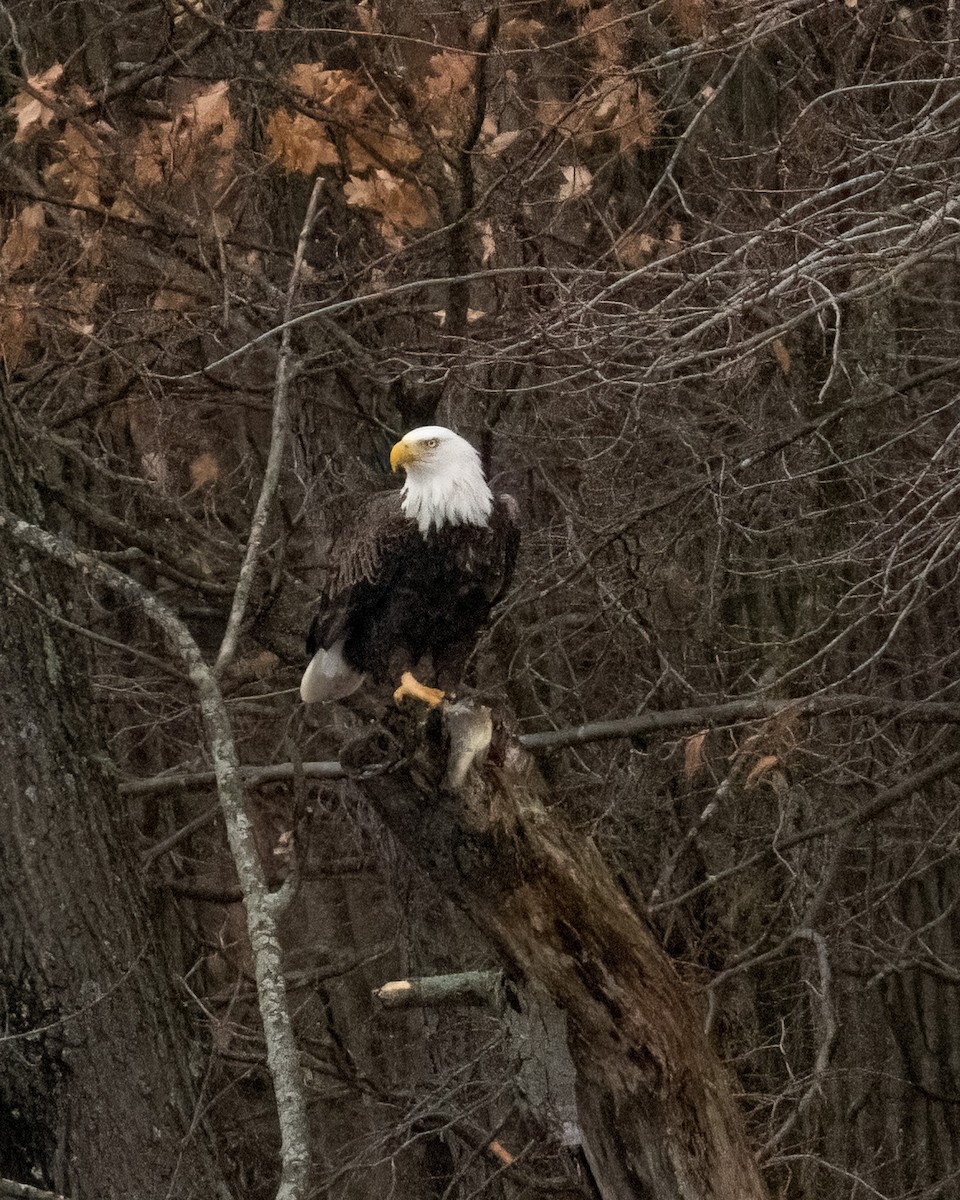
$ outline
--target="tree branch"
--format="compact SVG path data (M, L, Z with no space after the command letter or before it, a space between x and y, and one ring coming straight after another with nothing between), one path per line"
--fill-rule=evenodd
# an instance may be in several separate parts
M960 703L934 701L907 701L852 694L819 694L814 696L780 700L747 699L675 710L652 711L625 718L520 735L518 741L523 748L535 753L607 740L766 719L793 710L799 717L845 712L920 723L960 724ZM126 781L119 786L122 795L141 796L188 792L208 785L215 780L215 772L204 771L180 775L161 775L146 779ZM294 767L291 762L266 766L242 768L246 786L253 787L292 780ZM345 778L345 772L338 761L317 761L302 763L304 778L331 781Z
M68 1200L60 1193L56 1193L4 1178L0 1180L0 1197L15 1200Z
M450 1006L485 1008L496 1013L503 1010L503 976L499 970L487 970L389 981L372 992L374 996L385 1009Z

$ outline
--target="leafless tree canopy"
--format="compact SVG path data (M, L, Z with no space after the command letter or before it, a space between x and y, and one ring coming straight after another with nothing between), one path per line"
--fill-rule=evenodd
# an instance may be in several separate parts
M955 0L580 0L456 5L388 0L4 0L0 5L0 350L4 389L0 426L1 683L5 682L0 942L0 1177L78 1200L91 1196L406 1197L416 1200L591 1195L561 1012L523 978L507 979L510 1004L382 1009L372 992L389 981L499 970L489 922L471 922L336 761L367 718L345 707L306 714L295 698L303 644L334 537L363 494L386 485L390 443L417 424L449 424L478 444L497 487L517 496L526 530L517 581L472 660L470 684L536 758L523 778L552 820L591 852L667 953L724 1063L770 1192L795 1200L935 1200L960 1189L960 872L957 865L960 581L960 14ZM124 1051L165 1117L131 1109L154 1183L125 1167L117 1112L133 1093L113 1085ZM102 1095L77 1063L114 1031ZM97 1134L66 1119L94 1103L111 1115Z

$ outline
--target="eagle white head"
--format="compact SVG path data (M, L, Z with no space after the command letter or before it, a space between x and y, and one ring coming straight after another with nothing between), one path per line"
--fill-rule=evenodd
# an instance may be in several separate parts
M409 518L416 521L421 533L426 534L433 525L438 530L447 525L487 525L493 506L493 496L484 476L478 451L466 440L445 427L425 426L407 433L391 450L390 460L393 471L401 467L406 471L406 481L402 493L402 509Z

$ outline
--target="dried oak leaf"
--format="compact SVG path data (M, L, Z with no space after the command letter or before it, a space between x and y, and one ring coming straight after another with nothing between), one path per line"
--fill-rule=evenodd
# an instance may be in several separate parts
M333 165L339 162L339 155L323 123L300 113L290 113L284 109L276 111L269 119L265 131L271 160L278 163L289 171L312 176L321 165Z
M669 13L683 34L691 38L696 38L702 36L705 30L705 0L669 0Z
M239 122L231 113L229 98L229 81L220 80L197 92L191 101L186 104L174 124L173 136L175 155L178 172L196 184L209 189L219 189L231 179L234 153L240 130Z
M564 181L557 194L557 200L565 201L577 198L588 193L592 185L592 173L585 167L580 165L562 167Z
M75 203L94 207L99 205L101 158L98 144L89 130L80 126L77 122L69 121L56 147L60 157L43 171L44 180L49 184L55 184Z
M420 93L423 101L423 106L435 135L443 140L449 140L466 127L470 119L472 111L475 74L475 61L473 56L455 51L444 51L431 56L429 72L422 84Z
M13 371L24 362L28 346L36 331L35 285L24 285L8 285L0 291L0 358L7 371Z
M764 755L757 761L748 774L745 780L744 786L746 790L750 790L759 785L765 775L780 762L778 755Z
M191 492L211 486L217 482L220 473L218 461L216 455L209 451L205 451L190 461L189 468L189 474L191 482Z
M344 189L347 204L365 209L379 216L378 229L389 245L400 246L400 231L422 227L430 221L433 215L430 203L422 190L413 183L402 179L381 167L371 175L364 177L351 175Z
M173 121L147 121L142 123L134 139L131 149L131 156L134 167L134 181L138 187L160 186L168 176L172 165L172 143Z
M621 4L611 3L585 13L582 22L583 31L592 37L595 51L595 60L599 67L608 69L623 65L626 46L622 21L623 14Z
M603 128L617 136L621 155L634 146L648 148L659 123L659 119L654 98L629 78L623 78L596 98L593 116L593 123L598 132Z
M617 241L615 249L622 263L627 267L635 269L645 265L655 256L659 244L657 239L645 232L625 234Z
M400 122L391 122L385 128L372 126L357 131L357 136L347 135L345 145L350 168L353 173L360 174L368 169L386 166L401 168L414 164L420 157L420 149L410 138L405 127Z
M705 729L685 739L684 746L684 774L688 781L692 781L698 772L705 764L704 746L709 731Z
M58 62L43 72L27 77L27 83L33 91L40 93L50 101L48 103L25 91L18 92L11 101L17 128L13 141L20 144L49 126L55 115L53 107L55 100L53 93L53 87L61 77L64 69Z
M26 206L10 220L0 252L0 268L7 277L29 262L38 252L40 241L40 232L46 222L43 205L37 202Z
M284 0L269 0L268 6L259 13L255 25L255 30L259 32L269 32L275 29L279 15L283 10Z
M376 98L375 93L352 72L347 70L328 70L320 63L300 63L293 66L287 76L288 84L314 105L322 108L327 107L343 121L358 120Z
M500 44L506 48L514 48L536 44L537 39L545 30L544 24L534 19L520 18L514 18L501 25L499 37Z

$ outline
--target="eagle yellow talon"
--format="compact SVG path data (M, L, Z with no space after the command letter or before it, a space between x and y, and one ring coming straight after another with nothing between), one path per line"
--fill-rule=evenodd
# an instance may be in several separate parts
M393 695L394 701L399 705L406 696L421 700L432 707L438 706L446 697L446 693L441 689L428 687L417 680L411 672L404 672L401 677L401 684L395 691Z

